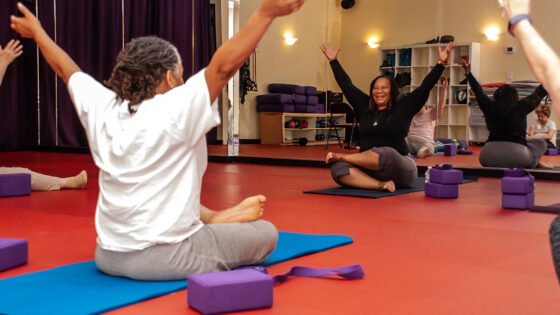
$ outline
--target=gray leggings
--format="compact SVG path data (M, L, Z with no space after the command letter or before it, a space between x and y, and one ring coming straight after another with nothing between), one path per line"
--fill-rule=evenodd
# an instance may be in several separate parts
M118 252L105 250L97 246L95 259L97 268L105 273L116 276L121 276L139 280L157 281L186 279L188 275L209 272L228 270L241 266L257 264L263 261L275 248L278 238L278 233L274 225L267 221L259 220L253 222L245 223L208 224L204 226L197 232L180 243L172 244L160 244L141 250L130 252Z
M331 167L331 175L337 184L344 186L339 177L351 174L350 173L350 168L357 168L372 178L383 181L393 180L397 187L409 187L414 183L417 177L417 168L415 162L411 157L402 155L394 149L390 147L376 147L371 149L371 150L379 155L379 162L380 170L371 170L356 166L347 162L336 162Z
M527 146L515 142L495 141L487 142L480 152L479 161L482 166L489 167L518 168L535 168L538 164L542 156L546 150L546 142L541 139L527 140Z

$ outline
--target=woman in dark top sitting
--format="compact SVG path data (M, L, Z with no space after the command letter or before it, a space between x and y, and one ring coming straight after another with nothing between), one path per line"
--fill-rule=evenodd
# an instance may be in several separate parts
M488 139L480 153L479 160L482 166L489 167L522 168L533 168L537 167L549 168L553 166L540 161L546 149L546 142L542 139L526 140L527 120L526 116L537 107L547 94L546 90L541 85L530 95L520 100L516 89L510 85L506 84L498 88L494 94L494 100L490 99L484 92L482 88L470 71L470 66L466 61L460 60L467 78L480 108L484 115L489 134Z
M348 154L328 152L326 159L326 163L332 163L331 172L334 180L340 185L360 188L395 191L396 187L404 187L412 185L417 177L417 169L415 163L409 154L405 140L413 117L425 104L429 97L430 92L437 82L443 72L451 50L456 46L453 42L444 47L439 47L439 58L437 64L426 77L420 86L406 96L399 98L399 90L393 78L386 76L378 76L371 83L368 95L353 85L351 80L337 60L339 49L334 49L325 44L321 45L321 50L329 61L336 80L348 101L353 107L359 122L360 140L360 153Z

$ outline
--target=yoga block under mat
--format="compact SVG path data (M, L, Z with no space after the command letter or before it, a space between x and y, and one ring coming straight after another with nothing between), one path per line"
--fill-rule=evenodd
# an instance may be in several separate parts
M454 184L461 184L463 181L463 173L461 170L451 169L443 169L431 168L429 174L429 181L432 183L443 184L447 185Z
M507 176L502 178L501 183L501 192L504 194L517 194L524 195L534 191L534 177L528 173L526 176L518 177L513 177Z
M444 155L447 156L455 156L457 153L457 146L454 144L445 144L444 147Z
M454 184L448 185L429 182L425 184L425 195L431 197L435 198L448 199L458 198L458 185Z
M14 196L31 195L31 174L21 173L16 174L0 174L0 197L10 196Z
M217 272L193 275L188 277L189 288L187 298L188 305L204 314L218 314L239 311L271 307L273 303L273 290L274 282L272 277L260 271L253 269L239 269L222 272Z
M17 266L26 264L28 260L28 244L27 240L22 239L0 238L0 271L12 268Z
M502 194L502 208L507 209L529 209L534 207L534 193L533 191L527 194Z
M558 149L556 148L547 148L546 152L545 150L545 155L549 155L554 156L558 155Z

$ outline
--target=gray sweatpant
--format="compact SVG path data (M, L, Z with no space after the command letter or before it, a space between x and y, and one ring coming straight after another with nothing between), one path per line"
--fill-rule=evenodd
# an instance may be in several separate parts
M347 162L336 162L331 167L331 175L337 184L344 186L344 184L338 178L350 174L350 168L355 168L359 169L366 174L371 177L378 180L383 181L393 180L397 187L409 187L414 183L417 177L417 168L413 159L409 156L403 156L394 149L390 147L375 147L370 150L379 155L379 162L380 170L371 170L356 166Z
M515 142L499 141L492 141L485 144L480 153L479 161L482 166L489 167L518 168L536 168L547 147L546 142L542 139L533 139L527 141L527 146Z
M429 141L423 138L412 135L410 135L405 138L408 148L408 150L412 153L417 154L419 150L423 147L426 147L430 156L435 154L436 149L435 146L435 142L433 141Z
M116 276L121 276L139 280L157 281L186 279L188 275L202 273L229 270L240 266L257 264L263 261L275 248L278 238L278 233L274 225L267 221L258 220L253 222L243 223L206 224L197 232L180 243L172 244L160 244L141 250L129 252L119 252L105 250L97 246L95 259L97 268L105 273Z
M31 174L31 189L34 191L45 191L60 190L62 183L63 179L34 172L26 168L16 167L0 167L0 174L16 174L20 173Z

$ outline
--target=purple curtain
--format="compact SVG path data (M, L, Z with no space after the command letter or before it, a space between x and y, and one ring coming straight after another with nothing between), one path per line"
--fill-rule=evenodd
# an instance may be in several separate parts
M0 91L0 150L18 150L37 142L37 99L35 91L37 90L36 67L36 44L31 40L21 40L24 47L24 53L12 63L7 69ZM0 3L0 45L5 46L10 39L14 39L19 37L9 26L9 16L16 11L16 0L2 0ZM33 0L30 6L29 1L23 1L23 3L34 10Z
M206 66L212 53L209 48L208 0L42 0L26 0L22 2L35 13L35 4L38 3L38 16L44 28L49 34L76 62L82 70L102 82L109 78L117 55L124 43L135 37L149 35L155 35L166 39L177 46L182 58L186 78ZM71 102L64 82L57 78L43 58L39 57L39 67L37 67L36 45L32 41L24 40L24 54L13 63L9 68L0 91L0 122L2 129L0 136L0 150L15 150L37 146L44 147L81 148L87 147L87 139ZM9 15L16 12L16 0L1 0L0 5L0 21L8 21ZM4 45L10 38L17 38L16 34L9 28L9 23L0 23L0 44Z

